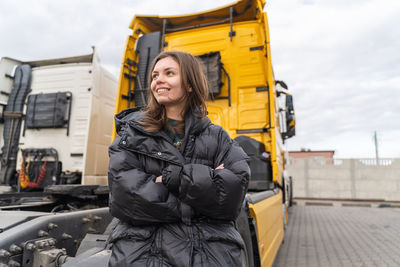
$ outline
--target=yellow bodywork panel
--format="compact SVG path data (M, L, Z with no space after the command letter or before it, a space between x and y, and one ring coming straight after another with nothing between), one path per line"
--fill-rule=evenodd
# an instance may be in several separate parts
M250 215L256 220L257 224L257 232L259 252L261 264L263 266L271 266L274 260L284 236L284 232L282 210L282 192L274 196L261 201L254 204L249 204Z
M267 85L267 67L265 63L265 53L264 49L254 50L249 49L253 47L264 47L264 41L262 37L262 31L257 22L242 22L235 25L234 29L237 34L231 43L228 37L230 30L229 25L222 25L167 34L165 40L169 44L164 50L176 50L185 51L196 55L200 55L216 51L220 52L222 62L224 67L230 78L230 90L231 106L229 107L228 100L224 99L216 100L207 102L208 110L210 119L215 123L220 125L230 133L231 137L236 137L236 130L269 128L268 98L267 91L261 91L257 92L257 88L265 88ZM224 73L221 78L224 85L219 96L224 97L228 97L228 78Z

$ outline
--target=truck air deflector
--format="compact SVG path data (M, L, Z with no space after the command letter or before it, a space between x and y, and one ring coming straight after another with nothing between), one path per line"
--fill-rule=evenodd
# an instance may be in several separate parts
M175 16L151 16L139 15L135 16L129 27L132 28L137 23L138 19L148 26L150 31L162 31L164 18L166 20L165 31L166 33L180 31L197 28L227 23L233 23L257 19L257 15L263 10L258 10L257 2L250 0L239 0L239 1L223 7L203 12L185 15ZM232 19L230 19L231 13L232 15Z

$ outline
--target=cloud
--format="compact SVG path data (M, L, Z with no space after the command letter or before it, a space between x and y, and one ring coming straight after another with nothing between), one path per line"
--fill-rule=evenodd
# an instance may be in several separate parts
M399 25L400 21L398 14L400 4L395 1L385 1L384 6L379 0L369 1L287 1L269 1L266 9L269 15L272 55L276 77L287 82L294 96L297 122L297 136L287 142L289 149L297 150L303 147L315 149L336 149L339 156L349 157L374 155L374 150L366 149L372 145L371 136L375 130L392 138L381 139L382 147L381 156L392 157L400 155L398 148L400 143L392 137L400 133L400 124L396 124L396 118L400 118L400 109L396 103L400 98L399 82L400 64L400 55L397 51L400 44L400 31L393 31L394 25Z

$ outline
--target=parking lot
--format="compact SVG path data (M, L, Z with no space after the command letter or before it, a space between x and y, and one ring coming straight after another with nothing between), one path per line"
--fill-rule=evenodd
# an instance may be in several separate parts
M289 221L285 236L285 240L279 251L273 267L279 267L302 266L306 267L319 266L400 266L400 209L398 205L388 205L364 203L318 202L296 201L296 205L289 210Z

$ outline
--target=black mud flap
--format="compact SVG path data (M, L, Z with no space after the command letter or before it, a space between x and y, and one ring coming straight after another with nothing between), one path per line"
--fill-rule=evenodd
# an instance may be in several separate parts
M259 191L268 190L273 188L272 177L272 167L271 162L267 153L266 153L264 144L254 139L247 136L239 136L234 139L243 149L249 157L250 159L249 165L251 170L251 175L249 183L248 190L253 191Z

